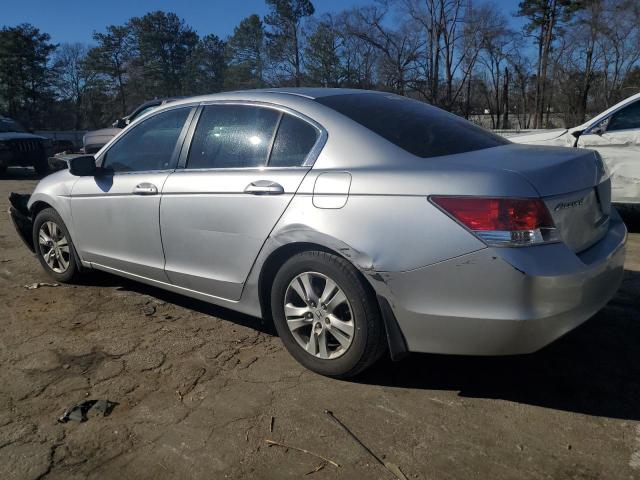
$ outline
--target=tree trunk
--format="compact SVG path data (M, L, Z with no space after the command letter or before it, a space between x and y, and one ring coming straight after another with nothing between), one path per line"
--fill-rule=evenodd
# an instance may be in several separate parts
M545 109L545 99L548 63L553 37L553 31L555 27L557 11L557 4L556 0L553 0L549 7L547 23L543 40L542 56L541 60L539 84L540 90L537 117L537 128L541 128L543 124L543 117Z
M120 64L116 62L117 76L119 93L120 95L122 114L123 117L127 115L126 100L125 95L124 84L122 74L122 69Z
M503 79L503 87L502 98L503 108L502 129L509 129L509 72L506 66Z
M465 105L464 118L468 120L470 115L470 105L471 89L472 73L471 71L468 80L467 78L466 92Z
M585 70L584 72L582 89L581 94L580 101L577 114L578 116L578 123L580 124L584 123L586 115L586 111L588 96L591 84L591 74L593 54L593 44L590 44L589 49L587 50Z
M298 37L297 27L294 24L293 29L293 36L294 58L295 80L295 86L299 88L301 84L300 75L300 57Z

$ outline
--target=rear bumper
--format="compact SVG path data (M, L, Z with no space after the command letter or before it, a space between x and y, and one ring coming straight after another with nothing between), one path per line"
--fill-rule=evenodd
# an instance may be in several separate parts
M430 266L402 273L380 273L388 290L384 296L388 299L410 351L453 354L486 355L502 355L528 353L538 350L576 327L599 311L613 296L621 283L624 268L626 228L618 214L614 211L609 231L601 241L577 255L562 243L523 248L488 248Z

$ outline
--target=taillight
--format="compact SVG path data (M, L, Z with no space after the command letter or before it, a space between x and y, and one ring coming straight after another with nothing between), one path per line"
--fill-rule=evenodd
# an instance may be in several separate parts
M538 198L529 198L525 199L480 197L438 196L431 196L431 201L441 209L472 232L486 243L493 246L523 246L549 242L558 240L554 222L544 202Z

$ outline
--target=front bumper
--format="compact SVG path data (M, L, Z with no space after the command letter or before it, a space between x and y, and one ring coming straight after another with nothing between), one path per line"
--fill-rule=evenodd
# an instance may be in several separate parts
M388 290L384 295L389 302L405 339L409 351L454 354L481 355L503 355L529 353L538 350L576 327L599 311L615 295L623 276L627 230L618 214L614 210L609 231L603 239L585 251L575 254L562 243L520 248L487 248L426 267L399 273L380 273Z
M30 195L12 193L10 197L10 203L11 205L8 212L15 228L20 237L28 248L33 252L35 252L32 233L33 231L33 221L26 206L29 199Z

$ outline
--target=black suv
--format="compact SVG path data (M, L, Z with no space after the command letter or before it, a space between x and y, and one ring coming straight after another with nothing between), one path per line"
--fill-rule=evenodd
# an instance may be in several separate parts
M53 145L51 140L31 133L17 121L10 118L0 115L0 174L4 173L9 166L32 166L38 174L43 175L49 172L48 158L51 153Z

